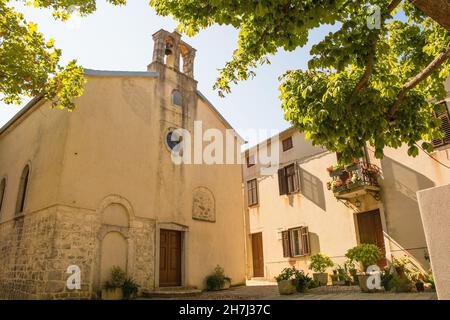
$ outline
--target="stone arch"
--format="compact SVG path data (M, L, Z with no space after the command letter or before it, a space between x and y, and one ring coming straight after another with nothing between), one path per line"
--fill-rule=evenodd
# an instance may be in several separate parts
M134 220L134 212L133 208L131 204L128 200L123 197L116 195L113 194L108 196L103 199L97 211L99 214L103 214L103 213L108 206L115 205L119 205L124 208L127 215L128 215L128 219L130 223Z
M193 198L192 217L193 219L212 222L216 222L215 207L215 199L213 194L211 190L206 187L201 186L194 189L193 194Z
M130 202L126 199L118 195L109 195L103 199L97 210L100 223L100 227L97 232L96 257L96 270L94 283L99 291L104 282L110 278L112 266L118 266L129 274L133 274L133 264L134 248L132 239L130 236L130 231L134 218L134 211Z
M110 279L111 272L112 266L117 266L126 272L128 271L128 244L127 240L121 232L111 231L106 233L104 237L101 242L100 255L100 280L101 284Z
M116 203L112 203L106 207L102 212L101 221L102 225L112 225L114 226L125 227L125 228L129 227L129 216L127 211L125 207L121 204Z

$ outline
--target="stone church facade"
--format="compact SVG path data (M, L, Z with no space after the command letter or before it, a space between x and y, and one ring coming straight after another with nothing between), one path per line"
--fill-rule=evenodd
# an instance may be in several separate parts
M245 258L244 215L240 165L174 164L171 157L170 133L179 127L193 132L194 121L202 121L203 129L214 128L224 132L231 127L204 96L197 89L197 83L193 77L195 50L182 40L180 34L160 30L152 36L155 41L153 59L146 72L85 71L86 82L84 95L76 101L77 107L73 113L50 109L47 101L36 97L0 131L0 298L25 299L98 298L102 283L108 279L112 266L118 265L137 281L142 291L164 286L205 287L204 279L220 264L234 284L245 282ZM69 290L66 285L70 265L77 265L81 271L81 290ZM236 135L234 140L239 150L240 138Z

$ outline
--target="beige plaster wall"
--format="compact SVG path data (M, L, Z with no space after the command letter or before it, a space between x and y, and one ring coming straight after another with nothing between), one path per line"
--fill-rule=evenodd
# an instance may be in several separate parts
M39 298L96 297L105 273L101 266L115 262L126 263L127 272L136 279L143 289L151 289L158 286L158 246L160 226L179 226L184 232L183 285L205 287L204 279L219 264L232 279L233 285L245 281L244 224L243 203L241 185L241 169L239 165L173 165L165 140L167 129L181 127L192 130L194 120L204 120L204 128L217 128L223 131L228 127L196 92L196 81L156 63L160 76L156 78L133 76L100 76L88 75L84 95L77 100L77 108L70 114L38 105L0 136L0 175L6 175L8 179L0 226L4 230L0 239L0 247L9 254L0 256L0 290L3 298ZM193 220L193 191L200 187L209 190L214 198L215 222ZM27 161L31 161L31 174L24 216L20 219L13 220L18 182L23 168ZM66 269L71 264L78 264L82 270L83 289L75 293L65 289ZM121 255L108 240L113 233L121 234L127 244ZM176 88L183 93L183 108L171 104L171 91ZM33 228L34 218L46 213L48 219ZM34 238L40 249L36 251L31 242Z
M448 247L446 244L450 243L450 234L448 228L450 225L450 185L437 187L417 192L418 199L424 228L427 242L430 253L432 267L437 291L439 299L450 299L450 257Z

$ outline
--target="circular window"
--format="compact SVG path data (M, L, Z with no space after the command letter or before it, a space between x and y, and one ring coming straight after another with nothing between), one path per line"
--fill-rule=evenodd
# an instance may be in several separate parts
M177 132L175 131L170 131L167 133L166 140L167 146L172 150L173 150L180 144L182 140L182 136Z

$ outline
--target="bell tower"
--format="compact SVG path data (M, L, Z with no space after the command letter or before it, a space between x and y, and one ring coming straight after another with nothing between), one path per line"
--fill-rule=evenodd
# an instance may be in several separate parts
M181 40L181 34L175 30L171 33L162 29L152 35L154 41L153 58L152 62L148 67L149 70L158 70L161 65L165 66L171 69L184 74L193 79L194 77L194 63L196 50L186 43ZM180 65L182 59L182 67Z

